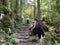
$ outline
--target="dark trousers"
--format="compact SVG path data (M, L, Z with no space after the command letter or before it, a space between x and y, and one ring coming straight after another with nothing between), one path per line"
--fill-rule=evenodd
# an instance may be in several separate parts
M28 25L30 23L28 19L26 22Z
M39 28L36 29L36 28L33 29L33 33L34 35L38 34L38 38L40 39L42 34L43 37L45 35L43 30Z

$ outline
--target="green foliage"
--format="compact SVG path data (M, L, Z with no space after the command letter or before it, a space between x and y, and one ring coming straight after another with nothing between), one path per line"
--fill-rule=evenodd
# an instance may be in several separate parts
M4 6L2 10L3 10L4 14L11 13L12 13L11 9L8 8Z
M0 10L3 10L4 14L11 13L12 13L11 9L9 9L9 8L5 6L0 3Z
M5 33L5 31L3 31L0 27L0 33Z
M60 7L59 9L60 5L60 0L48 0L50 1L46 0L41 0L41 9L46 11L42 11L43 16L42 14L43 18L44 16L44 21L45 21L47 25L52 26L56 26L54 27L59 26L60 22L59 18L60 19L59 13L60 15L59 11L60 13ZM46 8L45 9L45 7L46 7Z
M49 30L49 29L45 24L43 27L43 31L46 32L50 31Z
M3 20L2 18L0 25L1 23L0 27L4 32L8 33L8 31L9 29L7 28L11 28L12 30L12 24L10 16L7 16L7 15L3 17Z
M4 43L0 43L0 45L6 45Z
M8 34L5 38L5 39L8 43L9 44L18 44L19 42L19 40L12 36L8 36Z
M56 11L58 13L60 13L60 0L53 0L52 2L52 6L53 8L52 9Z
M2 23L3 27L7 28L11 27L11 21L10 23L11 18L10 20L9 16L4 16L2 20Z
M53 32L46 32L45 37L43 39L43 45L55 45L60 43L60 37L56 36L59 35ZM52 34L53 33L55 34ZM56 42L57 42L57 43L56 44Z

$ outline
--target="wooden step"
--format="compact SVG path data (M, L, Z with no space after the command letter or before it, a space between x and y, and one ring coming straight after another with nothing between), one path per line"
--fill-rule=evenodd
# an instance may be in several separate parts
M18 33L17 35L19 36L24 35L29 35L29 33Z
M19 31L19 33L28 33L30 31Z
M21 34L18 36L30 36L28 34L24 35L26 34Z
M28 36L19 36L16 38L21 39L28 39L30 37Z
M19 39L21 43L22 42L28 42L30 40L28 39Z
M30 33L18 33L20 34L24 34L25 35Z

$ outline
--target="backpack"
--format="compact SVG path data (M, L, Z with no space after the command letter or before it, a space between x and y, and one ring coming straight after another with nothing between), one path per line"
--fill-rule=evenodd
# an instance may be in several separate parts
M43 22L40 20L39 19L36 23L35 28L43 28Z

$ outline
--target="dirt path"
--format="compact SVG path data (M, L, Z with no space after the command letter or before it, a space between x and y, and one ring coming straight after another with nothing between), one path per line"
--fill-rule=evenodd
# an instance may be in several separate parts
M28 26L26 27L27 26L23 27L19 34L21 34L17 37L20 39L21 42L17 45L37 45L39 43L33 42L29 42L29 38L30 38L29 34L29 30Z

